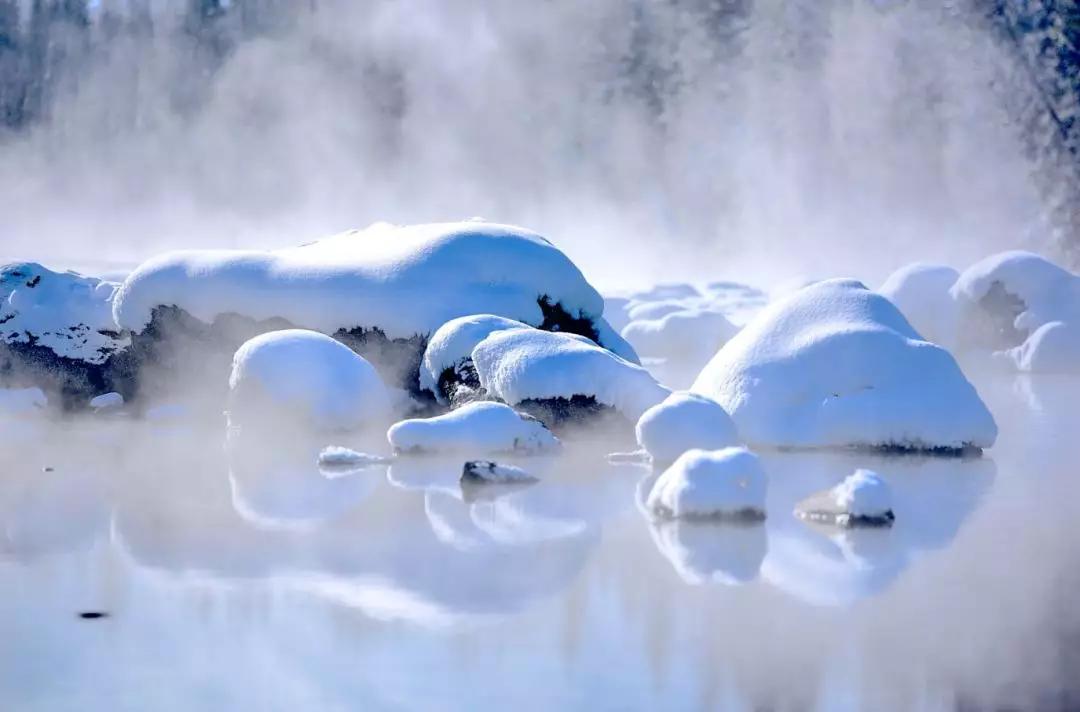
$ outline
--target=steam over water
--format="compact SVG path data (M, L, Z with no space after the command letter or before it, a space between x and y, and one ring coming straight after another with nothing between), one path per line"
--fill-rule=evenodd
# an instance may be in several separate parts
M58 265L136 261L167 247L284 245L377 220L413 222L474 216L530 226L549 235L602 285L645 279L716 279L753 266L764 280L804 274L856 274L873 280L911 259L966 262L1003 247L1043 247L1049 242L1018 135L1002 105L1009 60L965 3L840 1L786 2L552 2L534 3L322 0L318 3L263 3L268 21L244 33L225 23L197 32L185 24L183 4L153 3L153 33L128 29L74 57L53 90L51 119L0 142L0 222L4 257L48 260ZM101 2L95 16L122 6Z
M415 457L365 471L327 476L314 466L323 438L224 439L220 424L110 422L7 426L0 434L5 475L0 485L0 637L0 705L6 709L504 709L510 704L523 709L1070 709L1076 702L1077 575L1076 388L1064 382L993 380L978 383L1003 426L999 444L977 460L839 454L762 453L770 478L767 520L757 524L650 523L635 506L649 475L644 468L603 462L611 443L579 441L558 459L521 462L544 481L530 488L473 497L459 489L460 462ZM793 517L794 502L841 479L858 467L872 467L891 481L897 521L889 530L818 529ZM347 445L368 449L379 444L348 439Z

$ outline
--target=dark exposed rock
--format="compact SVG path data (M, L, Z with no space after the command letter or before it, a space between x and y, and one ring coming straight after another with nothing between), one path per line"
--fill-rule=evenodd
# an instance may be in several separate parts
M581 426L600 427L607 425L624 429L633 425L627 418L613 407L598 402L594 396L575 395L570 398L528 399L514 405L515 409L532 416L544 423L548 428L557 433L564 432L569 428Z
M38 344L32 339L25 342L0 343L0 384L6 388L40 387L53 403L58 403L65 411L85 407L90 399L105 392L117 391L127 399L133 396L136 383L136 368L129 351L121 350L110 354L104 362L95 364L84 360L57 355L52 349Z

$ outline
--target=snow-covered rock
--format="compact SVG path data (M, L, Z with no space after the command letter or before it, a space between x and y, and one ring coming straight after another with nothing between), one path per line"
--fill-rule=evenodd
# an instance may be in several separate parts
M110 392L96 396L89 401L90 407L97 411L109 410L121 407L124 403L124 398L120 393L114 392Z
M0 417L21 417L43 411L48 403L46 395L40 388L32 387L33 388L9 389L0 389Z
M496 331L529 327L522 322L488 314L461 317L449 321L438 328L429 339L422 358L419 379L419 389L433 392L438 403L447 404L455 399L456 391L462 388L472 390L479 388L471 358L473 348L490 334Z
M644 358L656 358L693 363L698 369L725 343L739 331L719 310L693 308L675 310L659 318L651 319L636 319L624 328L621 335L631 344L638 355Z
M999 358L1014 365L1016 369L1022 372L1033 373L1067 374L1080 372L1080 322L1072 322L1053 321L1041 325L1019 346L995 353Z
M646 507L654 516L662 518L695 518L718 517L757 518L764 516L767 479L758 457L745 448L731 447L715 451L691 450L684 453L658 477L647 498Z
M536 477L519 467L488 461L477 460L466 462L463 467L461 479L462 484L525 484L537 481Z
M635 422L646 409L664 399L670 393L643 368L627 361L581 336L527 329L493 332L473 349L472 358L481 385L488 394L512 406L535 401L572 401L577 398L612 408Z
M646 410L636 424L637 442L652 458L655 463L671 463L683 453L692 449L717 450L738 444L738 434L733 420L715 400L699 394L682 391L672 394L660 403Z
M1054 321L1080 322L1080 278L1039 255L1021 251L1011 251L992 255L976 263L962 273L950 291L960 308L960 340L965 347L1005 349L1017 346L1040 327Z
M859 469L827 492L809 497L797 506L796 514L806 519L846 526L865 525L878 526L891 524L895 519L891 489L885 480L874 471Z
M461 452L478 454L512 452L523 453L539 453L557 450L561 446L559 441L538 419L517 412L506 404L491 402L474 402L443 415L425 419L410 419L399 422L390 427L386 436L396 452L417 452L434 453Z
M934 343L949 346L955 340L957 324L957 308L950 292L960 273L952 267L937 264L913 263L898 269L889 276L877 291L894 303L919 334Z
M118 284L70 272L55 272L35 263L18 263L0 267L0 382L10 387L35 386L59 397L59 404L66 408L84 408L91 397L106 390L129 390L131 381L125 356L130 340L121 335L112 317L112 301Z
M20 263L0 266L0 334L4 343L37 345L51 350L56 356L84 361L91 364L103 364L109 356L127 345L127 340L119 334L112 313L113 296L120 285L71 272L55 272L35 263Z
M827 280L805 288L769 306L718 352L697 378L692 390L715 398L732 417L742 438L753 444L784 447L875 447L923 450L957 450L990 447L998 435L994 419L951 355L945 349L922 340L890 301L853 280Z
M230 417L242 421L245 417L262 415L268 410L308 422L320 428L343 429L356 428L384 418L388 415L390 397L385 386L372 365L342 344L327 336L313 331L290 329L260 335L244 343L236 352L230 377Z

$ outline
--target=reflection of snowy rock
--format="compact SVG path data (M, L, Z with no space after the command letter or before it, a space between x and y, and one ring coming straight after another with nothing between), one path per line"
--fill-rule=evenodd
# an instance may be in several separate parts
M765 526L759 522L719 522L674 520L650 523L653 540L661 554L666 557L683 580L691 584L717 583L735 585L747 583L757 578L768 547Z
M230 380L230 418L236 423L248 418L279 414L306 422L320 428L343 429L355 428L385 418L391 401L386 388L371 364L339 342L320 333L294 329L267 333L249 340L235 353Z
M668 393L646 370L621 358L580 336L527 329L494 332L475 347L472 356L481 385L490 395L522 410L535 413L549 424L575 419L596 406L614 410L634 422L650 406L662 400Z
M440 404L467 402L471 395L481 390L472 361L472 349L494 331L528 327L525 323L488 314L460 317L440 326L432 335L425 349L421 364L419 379L419 389L432 392Z
M915 263L901 268L892 273L877 291L896 305L917 332L933 343L951 346L955 340L957 324L956 304L949 292L960 274L954 268L943 265Z
M527 484L535 482L539 479L530 474L522 468L510 465L500 464L493 461L476 460L466 462L463 467L461 479L463 487L469 485L500 484Z
M71 272L57 273L32 262L0 266L0 373L5 384L13 386L32 385L59 396L64 407L83 407L92 396L110 390L131 391L131 378L127 349L129 341L120 335L112 317L112 300L119 285Z
M889 526L895 519L892 502L891 490L886 482L876 473L869 470L860 469L826 492L814 495L800 502L795 511L798 515L811 521L835 524L842 527L866 525L871 526Z
M636 425L637 442L649 454L656 463L664 464L672 462L683 453L690 449L717 450L738 444L738 435L733 421L718 403L708 397L688 392L676 392L644 413Z
M802 453L770 453L764 457L770 474L768 511L780 513L792 512L809 495L831 488L844 473L864 466L882 474L890 484L895 521L891 527L836 528L816 525L792 516L772 516L766 521L770 549L762 566L762 577L772 585L813 605L844 606L887 589L923 552L943 548L953 541L966 518L975 510L993 479L995 464L987 458L943 458L836 452L810 452Z
M659 476L648 497L647 508L654 515L664 518L706 518L710 517L759 518L764 516L767 479L758 457L744 448L732 447L717 451L691 450L684 453Z
M998 432L992 416L951 355L943 349L922 340L891 302L852 280L830 280L811 285L769 306L722 349L699 375L692 390L714 397L732 416L742 436L750 443L778 446L813 447L857 446L925 450L992 446Z
M537 418L519 413L503 403L479 402L469 404L443 415L425 419L411 419L396 423L388 430L387 437L396 452L411 453L461 452L478 454L508 452L537 453L557 450L561 443Z

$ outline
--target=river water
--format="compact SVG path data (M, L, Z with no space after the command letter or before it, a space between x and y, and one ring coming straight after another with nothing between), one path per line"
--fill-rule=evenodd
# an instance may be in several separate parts
M314 455L330 442L376 451L379 437L315 438L293 433L227 439L218 420L139 422L123 419L4 423L0 435L0 710L61 710L631 709L828 710L1064 709L1080 703L1080 613L1075 592L1080 584L1078 380L993 377L977 383L1002 428L998 444L976 460L844 453L762 453L771 481L764 524L652 524L638 506L651 473L638 465L609 465L603 455L626 444L579 438L559 458L517 462L543 478L536 486L508 491L461 492L460 461L422 458L345 474L319 472ZM840 531L812 527L791 516L796 501L841 479L859 466L883 473L894 489L896 523L891 529Z

